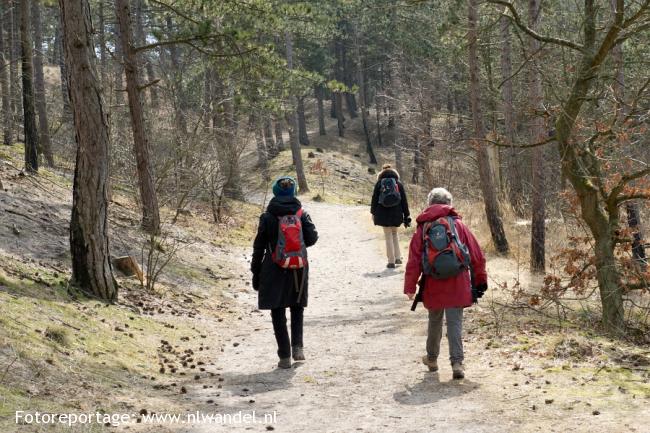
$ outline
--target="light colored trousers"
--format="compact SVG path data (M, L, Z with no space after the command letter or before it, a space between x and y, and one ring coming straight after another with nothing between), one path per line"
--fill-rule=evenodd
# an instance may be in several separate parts
M398 227L383 227L385 237L386 249L387 254L388 262L394 264L396 259L401 260L401 256L399 243L398 236Z
M449 308L447 309L436 309L428 310L429 317L428 326L428 335L426 347L428 357L433 360L438 358L442 334L443 312L446 319L448 344L449 344L450 359L451 363L462 363L464 359L462 337L463 308Z

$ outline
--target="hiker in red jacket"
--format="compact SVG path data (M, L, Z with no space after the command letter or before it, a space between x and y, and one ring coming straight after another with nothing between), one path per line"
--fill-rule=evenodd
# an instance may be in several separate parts
M450 357L454 379L464 379L462 335L463 308L471 306L487 289L487 278L484 255L475 237L462 222L460 216L452 206L452 195L445 188L434 188L428 195L429 206L417 218L417 229L410 242L409 255L405 274L404 293L412 300L415 296L417 282L423 277L422 301L429 313L427 352L422 361L432 371L438 371L437 359L440 349L443 313L446 318Z

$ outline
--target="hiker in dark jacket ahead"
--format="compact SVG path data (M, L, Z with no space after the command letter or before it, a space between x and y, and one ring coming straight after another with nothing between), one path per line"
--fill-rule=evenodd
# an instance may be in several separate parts
M395 264L402 264L402 258L400 250L397 230L403 223L406 228L410 225L411 221L406 192L404 186L399 180L399 175L397 170L393 169L390 164L385 164L382 170L378 175L378 179L374 189L371 205L371 212L373 219L375 225L383 227L385 236L386 248L388 262L387 268L395 268Z
M279 368L291 368L291 355L295 361L304 360L303 347L303 309L307 306L308 294L308 267L306 247L314 245L318 238L317 231L308 214L303 210L300 202L296 197L296 181L290 177L281 177L275 181L272 188L274 196L266 210L260 217L257 235L254 242L251 269L253 276L252 286L258 293L259 309L271 310L272 323L278 347ZM291 340L287 331L285 309L290 307L291 319Z

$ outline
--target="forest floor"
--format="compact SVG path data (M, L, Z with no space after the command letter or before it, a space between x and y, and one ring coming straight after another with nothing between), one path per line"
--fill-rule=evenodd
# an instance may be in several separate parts
M67 222L70 209L70 176L45 170L37 177L23 176L12 165L20 165L19 147L3 150L0 173L5 188L0 198L0 432L74 432L115 431L200 433L218 431L428 432L432 431L507 432L549 431L606 432L646 431L650 421L650 359L647 348L608 339L597 332L548 315L508 305L508 293L498 285L518 281L525 289L537 285L512 258L489 257L491 289L478 305L466 310L465 341L467 379L452 381L444 338L439 374L429 373L421 363L426 335L426 314L422 306L413 314L402 291L402 269L385 270L382 233L371 225L367 207L360 205L373 177L352 150L340 145L338 152L316 152L314 160L323 159L330 168L324 203L304 199L322 238L311 251L310 303L305 316L306 361L279 371L269 313L256 310L256 296L249 285L248 261L259 205L233 203L229 220L219 225L209 223L209 212L196 208L169 229L182 245L153 292L145 292L133 278L119 277L121 287L119 303L109 306L90 299L70 286ZM138 257L145 240L138 230L138 210L128 193L115 190L111 210L113 251ZM14 422L17 411L52 413L99 412L131 415L128 422L118 425L40 426ZM271 171L281 173L290 162L288 151L275 161ZM178 421L149 422L151 414L181 414ZM187 416L198 412L213 419L190 425ZM466 218L480 237L485 237L478 218ZM256 423L237 421L255 410ZM319 177L310 173L315 192ZM263 420L271 412L276 419Z

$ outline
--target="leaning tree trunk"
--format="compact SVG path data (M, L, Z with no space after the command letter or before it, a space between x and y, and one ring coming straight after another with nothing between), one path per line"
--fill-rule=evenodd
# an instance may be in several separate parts
M618 195L605 200L602 195L602 190L591 180L598 178L602 172L601 159L582 143L573 139L572 134L578 117L603 63L614 46L621 31L621 27L625 19L624 3L619 0L613 23L602 42L596 45L596 19L598 12L593 2L585 2L584 46L581 59L577 64L574 82L570 92L558 113L558 117L555 123L557 148L562 161L562 173L571 183L577 195L581 210L581 215L588 226L595 240L595 263L603 313L603 325L607 332L621 336L625 330L623 302L623 282L614 252L619 220Z
M309 192L308 184L306 179L301 152L300 145L298 138L299 128L298 113L294 107L288 115L290 122L290 136L293 130L293 136L290 141L293 160L296 170L299 189L303 193ZM286 47L287 65L290 72L293 70L293 42L292 35L289 31L285 31L285 37Z
M64 47L76 135L77 153L73 189L73 201L70 228L70 242L72 261L72 280L90 294L106 300L113 301L117 299L117 284L113 276L110 258L108 226L108 191L109 141L107 120L103 111L101 94L94 63L94 46L91 40L91 26L89 5L87 0L59 0L61 10L63 31L65 35Z
M128 98L132 124L135 156L138 176L139 180L140 196L143 208L142 228L151 233L156 234L160 232L160 220L157 196L151 162L148 138L145 128L145 123L140 91L137 57L132 43L133 37L131 26L130 6L128 0L115 0L116 13L119 29L120 43L123 53L124 70L126 77Z
M25 169L29 172L38 172L38 151L39 143L34 102L32 51L32 43L30 31L30 0L20 0L20 27L22 58L21 64L22 68L23 100L24 133L25 139Z
M0 83L2 94L2 101L3 143L10 146L13 142L13 118L11 110L11 101L9 77L8 70L9 66L8 61L11 57L9 50L9 45L5 39L5 32L8 27L7 23L11 15L7 11L7 4L3 3L0 7L0 12L3 16L0 16Z
M505 254L510 250L505 233L493 178L490 168L488 152L484 140L486 136L482 117L480 83L479 78L479 65L477 51L478 42L477 38L478 32L478 0L469 0L468 11L468 34L469 56L470 96L470 102L475 136L474 143L477 153L479 174L486 215L495 247L498 253Z
M45 158L47 164L50 168L54 166L54 160L52 152L46 104L45 82L44 82L43 59L42 28L40 0L32 0L32 19L35 51L33 59L34 71L34 80L35 100L39 119L40 145L40 149Z
M545 203L545 164L544 147L537 146L532 149L532 209L530 266L532 272L545 272L545 218L546 214ZM543 94L542 81L539 62L532 60L529 67L529 80L528 90L531 107L530 139L531 143L540 143L544 141L546 134L542 115L543 109ZM528 7L528 19L530 29L537 30L540 17L540 0L529 0ZM533 38L529 38L529 52L531 56L539 55L539 41Z

